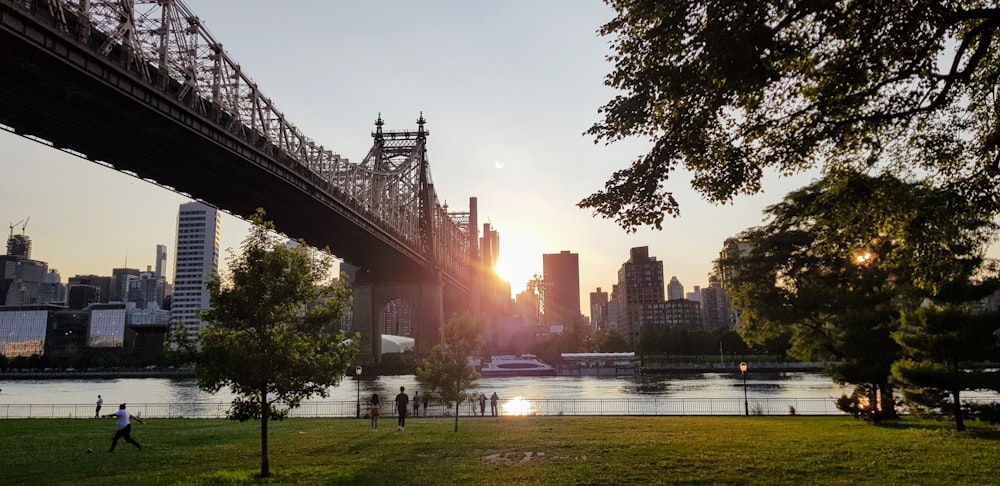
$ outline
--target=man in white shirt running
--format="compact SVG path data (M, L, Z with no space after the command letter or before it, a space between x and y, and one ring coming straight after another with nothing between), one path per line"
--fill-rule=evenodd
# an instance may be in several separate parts
M110 448L109 453L114 451L120 438L136 447L141 451L142 447L139 443L132 439L130 434L131 428L130 419L138 421L140 423L144 424L143 420L129 413L126 409L126 404L122 403L116 413L105 415L105 417L112 418L117 418L117 424L118 428Z

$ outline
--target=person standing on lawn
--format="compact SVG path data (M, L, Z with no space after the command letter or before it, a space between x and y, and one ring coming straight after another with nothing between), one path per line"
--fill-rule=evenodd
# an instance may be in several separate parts
M371 430L376 431L381 406L380 401L378 394L373 394L370 400L370 409L369 413L371 418Z
M400 388L400 392L395 398L395 403L398 415L398 431L405 431L405 422L408 409L409 399L405 392L405 387L401 386Z

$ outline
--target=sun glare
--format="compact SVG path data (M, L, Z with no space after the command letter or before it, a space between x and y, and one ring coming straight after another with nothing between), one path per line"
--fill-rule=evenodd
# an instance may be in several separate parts
M496 270L499 276L511 284L512 293L517 294L524 290L528 281L532 279L535 274L541 275L541 252L536 255L531 255L524 251L517 253L502 247L500 257L498 261Z
M503 415L514 416L522 416L531 414L534 410L533 404L529 401L520 396L516 396L501 405Z

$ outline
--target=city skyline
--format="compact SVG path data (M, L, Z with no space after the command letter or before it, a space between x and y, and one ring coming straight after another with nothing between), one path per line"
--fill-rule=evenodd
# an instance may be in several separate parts
M611 52L596 31L614 12L600 0L472 4L449 0L430 4L299 1L294 9L272 1L185 0L189 7L292 122L320 145L359 162L371 146L373 123L380 112L388 129L412 129L421 111L427 119L430 166L438 196L457 212L466 209L469 197L478 197L480 223L489 222L500 234L500 271L515 295L534 274L541 275L543 255L569 251L579 255L581 303L598 287L610 292L631 248L647 246L651 255L664 262L665 279L676 276L688 291L708 284L708 275L725 239L761 222L761 210L812 179L810 174L787 178L767 177L762 195L738 197L732 205L712 206L691 190L683 171L668 183L681 205L681 218L664 220L662 232L643 228L630 235L609 220L595 218L575 204L603 186L610 174L645 152L647 142L629 139L610 146L596 145L583 132L600 119L597 110L617 93L602 84L612 67L604 58ZM32 257L46 262L64 278L78 274L105 274L115 267L156 268L155 245L175 246L176 208L191 199L143 181L5 132L0 132L0 152L4 159L4 182L0 184L0 202L7 225L31 217L24 232L33 239ZM249 225L229 214L222 219L220 248L238 249ZM168 254L167 268L173 269L173 255Z

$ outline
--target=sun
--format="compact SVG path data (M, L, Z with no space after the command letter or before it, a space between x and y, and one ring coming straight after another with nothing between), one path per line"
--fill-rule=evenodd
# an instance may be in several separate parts
M512 242L505 246L506 242L501 244L501 250L496 269L497 274L511 284L511 291L516 295L524 290L528 281L536 275L541 275L541 253L535 249L516 245Z

